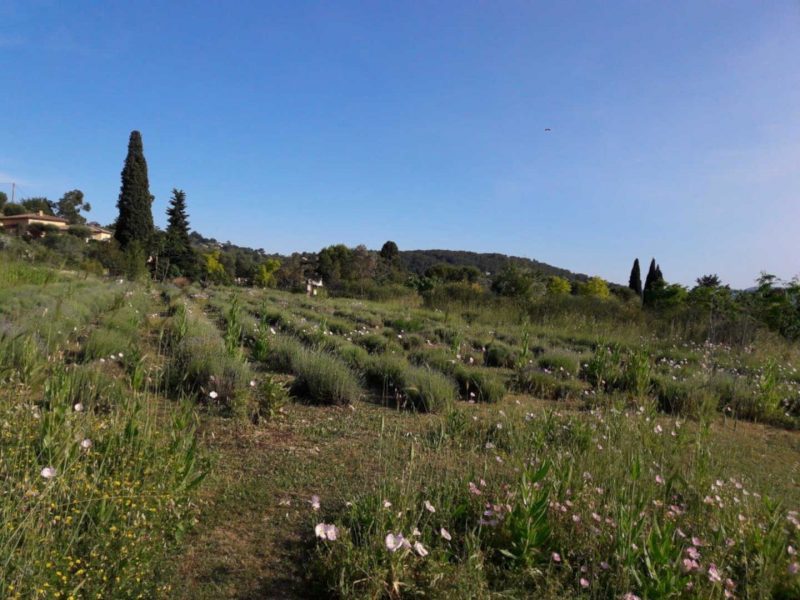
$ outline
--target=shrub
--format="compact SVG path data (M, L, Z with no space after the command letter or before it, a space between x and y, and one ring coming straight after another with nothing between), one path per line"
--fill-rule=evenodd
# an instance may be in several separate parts
M373 356L365 368L365 380L370 387L379 391L385 396L390 393L400 406L407 405L422 412L436 412L448 408L455 399L455 387L452 380L442 373L423 367L412 366L402 357L389 355Z
M404 388L404 392L408 400L416 410L424 412L443 412L451 407L455 398L455 388L451 379L439 372L424 368L412 368L409 377Z
M569 399L576 399L582 396L588 388L586 384L578 380L560 378L531 367L521 367L515 374L513 380L513 387L520 392L527 393L539 398L556 400Z
M354 337L354 343L355 343L366 348L368 352L372 354L385 352L389 346L389 341L383 336L372 333L362 336Z
M304 349L293 357L292 369L296 377L292 388L295 393L305 396L318 403L340 405L353 403L361 397L361 388L356 374L341 360L323 351Z
M664 376L658 376L652 378L652 387L659 404L659 409L666 413L701 419L709 418L717 411L718 398L711 390L695 381L676 381Z
M256 387L255 400L251 420L257 424L260 420L272 418L275 414L286 402L289 396L288 391L283 384L270 375L265 375Z
M485 360L485 364L490 367L515 368L518 357L514 350L510 346L498 341L494 341L486 348Z
M295 338L278 334L270 338L267 354L266 364L271 370L283 373L291 373L298 356L304 349L304 345Z
M184 304L180 304L167 324L167 342L170 355L167 380L172 388L177 391L195 395L205 403L221 408L224 413L231 414L241 413L245 407L247 392L252 376L249 366L237 356L232 356L227 352L225 343L217 328L201 314L192 313Z
M337 348L337 353L342 360L355 370L359 371L363 371L370 359L369 353L363 348L351 343L346 343Z
M562 352L551 352L545 354L538 359L538 365L543 369L547 369L554 372L558 376L566 378L576 376L579 369L579 364L578 359L575 355Z
M478 368L472 368L459 364L453 371L453 375L458 384L461 396L465 399L472 400L479 402L496 402L502 399L507 391L504 383L498 375Z

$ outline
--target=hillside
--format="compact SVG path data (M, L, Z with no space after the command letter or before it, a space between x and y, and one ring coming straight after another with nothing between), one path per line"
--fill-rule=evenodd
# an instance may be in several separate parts
M494 275L509 265L512 265L546 275L555 275L567 278L571 280L585 280L588 276L524 257L511 256L499 253L481 253L459 250L428 249L430 250L415 250L401 251L400 255L403 266L412 272L421 275L429 268L437 264L445 263L455 266L476 266L480 271Z

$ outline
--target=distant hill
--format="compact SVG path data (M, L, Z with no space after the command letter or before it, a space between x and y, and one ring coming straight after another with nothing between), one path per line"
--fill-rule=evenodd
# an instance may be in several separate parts
M531 259L522 257L510 256L498 253L479 253L467 251L433 249L429 250L418 250L400 251L399 255L403 265L410 271L421 275L429 268L434 265L444 263L456 266L474 266L484 273L488 272L494 275L510 264L546 275L556 275L572 280L587 280L587 275L573 272Z

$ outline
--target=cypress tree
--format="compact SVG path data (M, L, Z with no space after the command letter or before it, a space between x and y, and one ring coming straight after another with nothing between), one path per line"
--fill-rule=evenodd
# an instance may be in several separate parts
M116 224L115 237L124 249L135 242L144 248L150 244L154 231L153 219L151 209L153 197L150 193L146 162L143 152L143 146L140 132L132 131L130 135L127 155L121 175L122 183L117 206L119 210L119 216Z
M641 298L643 290L642 285L640 269L640 264L638 258L636 258L633 264L630 275L629 282L629 288L635 292L637 296Z
M654 257L651 261L647 275L645 280L644 291L645 293L651 291L653 285L657 279L657 267Z
M165 253L171 265L175 265L182 275L191 275L195 272L196 261L189 235L189 225L186 207L186 196L184 191L174 188L167 211L168 221L166 232L166 244Z

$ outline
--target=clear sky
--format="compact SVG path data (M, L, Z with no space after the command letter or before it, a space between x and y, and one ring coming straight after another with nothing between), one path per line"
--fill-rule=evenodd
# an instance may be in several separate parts
M800 273L800 2L795 0L741 1L519 2L506 1L320 2L156 2L0 0L0 181L18 181L23 196L46 195L54 200L73 187L83 190L101 224L113 221L129 131L142 131L157 224L162 224L171 188L186 190L192 227L207 236L277 252L318 249L339 242L376 248L391 238L403 249L443 248L510 253L625 282L633 257L658 259L667 280L688 284L701 274L715 272L732 285L747 288L762 269L786 278Z

